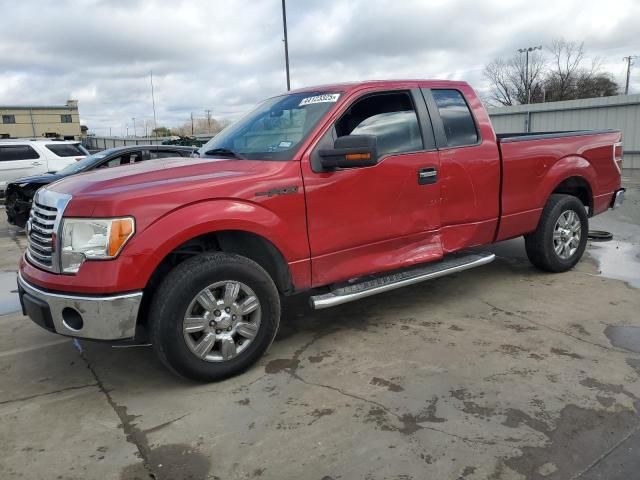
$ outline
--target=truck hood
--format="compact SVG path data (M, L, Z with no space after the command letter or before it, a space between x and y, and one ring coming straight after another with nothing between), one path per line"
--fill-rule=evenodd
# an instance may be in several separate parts
M65 216L113 216L134 215L137 210L144 208L147 214L160 216L173 209L191 203L219 198L253 199L263 183L268 184L288 162L224 159L182 158L170 158L123 166L96 170L67 177L48 185L47 189L72 195L72 199L65 212Z
M173 183L187 184L195 182L245 174L255 168L255 162L249 162L242 164L238 161L232 161L223 159L177 158L170 158L163 160L157 160L122 166L95 170L74 175L60 180L48 188L55 191L71 194L73 196L81 195L122 194L132 191L148 190L161 185L166 186Z

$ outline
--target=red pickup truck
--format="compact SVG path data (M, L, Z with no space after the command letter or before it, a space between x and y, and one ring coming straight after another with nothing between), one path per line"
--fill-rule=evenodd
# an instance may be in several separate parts
M464 82L411 80L366 82L306 88L269 99L200 148L201 158L175 158L77 175L51 184L37 191L27 228L28 248L20 264L18 283L24 313L41 326L61 335L111 341L132 339L142 326L163 363L179 375L206 381L223 378L248 368L266 351L278 330L281 296L310 289L313 308L324 308L488 263L495 255L468 248L525 235L527 255L535 266L550 272L567 271L581 258L587 243L588 218L618 205L623 200L621 132L611 130L496 135L487 114L473 90Z

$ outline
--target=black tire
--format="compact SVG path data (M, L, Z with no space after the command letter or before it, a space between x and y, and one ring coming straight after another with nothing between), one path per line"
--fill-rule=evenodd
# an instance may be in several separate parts
M185 261L171 270L154 294L149 311L149 326L150 340L159 358L165 366L180 376L199 381L213 381L223 379L241 373L257 361L269 347L275 336L279 325L280 313L280 298L274 282L265 270L254 261L234 254L217 252L202 254ZM223 281L234 281L241 282L251 288L260 302L261 318L257 333L246 349L228 360L213 362L199 358L189 349L183 334L183 319L190 304L197 294L208 286Z
M552 194L543 210L537 229L533 232L525 236L525 245L527 255L532 264L543 271L554 272L566 272L575 266L582 256L585 250L588 238L588 219L585 208L580 200L574 196L562 194ZM578 246L575 252L567 258L563 258L555 251L553 236L556 223L562 214L570 210L575 212L580 220L581 232Z

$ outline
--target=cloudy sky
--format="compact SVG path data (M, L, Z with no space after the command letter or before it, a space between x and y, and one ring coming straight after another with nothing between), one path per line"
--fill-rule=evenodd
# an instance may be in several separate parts
M135 116L138 127L152 118L149 73L153 69L158 125L177 126L187 121L191 112L202 118L209 108L215 117L234 118L263 98L286 90L282 36L281 0L39 0L0 0L0 104L62 104L69 98L79 99L81 121L98 134L121 134ZM411 77L465 79L482 93L488 88L482 76L483 65L497 56L511 55L516 48L549 43L555 38L584 41L587 54L601 59L602 67L623 84L626 71L622 56L640 54L640 2L636 0L539 0L535 1L441 0L287 0L292 88L338 81ZM632 92L640 93L640 58L632 77Z

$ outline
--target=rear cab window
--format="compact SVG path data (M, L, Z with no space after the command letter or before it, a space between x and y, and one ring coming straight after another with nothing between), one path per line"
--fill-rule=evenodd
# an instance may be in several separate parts
M60 157L72 157L85 156L89 153L79 144L63 144L61 143L57 144L53 143L51 144L47 144L46 147L51 152Z
M467 103L463 95L460 91L453 89L432 89L431 92L436 105L443 125L448 147L458 147L478 144L479 136L473 116Z
M0 161L10 161L23 160L36 159L40 158L39 154L29 145L0 145Z

